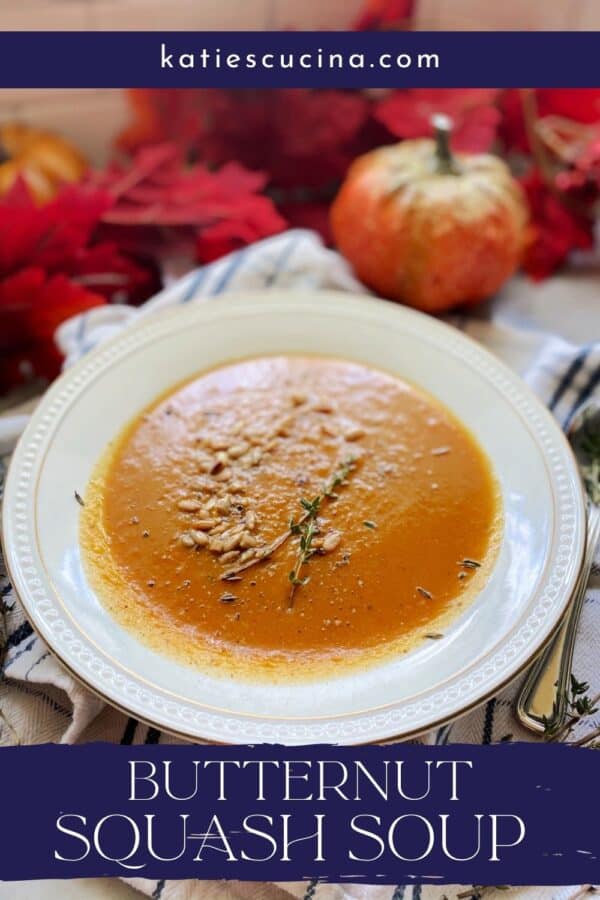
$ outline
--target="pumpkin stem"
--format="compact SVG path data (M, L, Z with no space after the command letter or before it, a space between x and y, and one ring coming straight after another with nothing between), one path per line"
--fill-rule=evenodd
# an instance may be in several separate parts
M450 148L450 136L453 124L451 118L443 114L434 114L431 119L431 123L433 127L436 145L436 169L439 174L459 174L459 170Z

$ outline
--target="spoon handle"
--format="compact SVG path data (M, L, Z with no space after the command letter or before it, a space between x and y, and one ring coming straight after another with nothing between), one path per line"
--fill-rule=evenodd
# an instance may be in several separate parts
M517 701L516 713L521 724L533 731L540 733L547 727L553 729L561 726L567 717L566 700L571 672L574 647L578 624L596 548L600 539L600 508L591 503L588 513L586 546L582 565L569 607L553 639L531 667L523 685Z

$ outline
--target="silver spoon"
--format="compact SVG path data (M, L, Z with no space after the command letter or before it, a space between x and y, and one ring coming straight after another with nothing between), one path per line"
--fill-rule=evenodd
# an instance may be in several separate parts
M522 724L533 731L540 732L557 729L565 722L567 711L567 698L577 628L596 549L600 538L600 404L596 401L589 401L577 411L570 423L568 437L578 464L588 501L586 545L582 564L570 604L555 636L530 669L517 701L516 714Z

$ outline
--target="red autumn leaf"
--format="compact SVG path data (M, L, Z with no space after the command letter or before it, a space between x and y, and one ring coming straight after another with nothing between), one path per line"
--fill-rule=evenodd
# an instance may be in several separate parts
M532 91L536 119L550 116L562 116L575 122L589 124L600 121L600 88L580 88L576 89L540 89ZM499 130L499 135L507 150L516 150L527 154L531 152L530 142L524 119L522 91L512 89L503 92L500 97L499 106L502 118Z
M353 27L357 30L369 30L390 28L402 26L406 27L412 15L415 4L413 0L365 0L364 5L354 23Z
M115 163L106 170L93 176L94 183L113 197L113 203L102 215L102 223L111 227L113 235L128 229L188 229L193 236L199 258L206 261L282 230L287 225L269 199L260 193L265 184L265 177L262 173L249 171L236 163L227 163L218 171L210 171L202 165L187 166L183 164L180 153L172 143L158 146L142 147L129 165Z
M0 392L31 375L53 377L58 371L60 358L53 342L54 331L61 322L78 312L103 303L109 298L131 299L154 286L149 272L121 253L114 244L95 241L95 234L101 214L107 210L112 201L109 194L80 185L65 187L50 204L37 206L23 183L17 183L10 193L0 200L0 345L3 361L0 373Z
M38 266L48 271L64 271L84 253L92 232L102 213L110 206L111 198L102 192L84 190L78 186L66 186L53 201L41 207L34 203L23 183L19 182L0 202L0 276L5 275L33 262Z
M495 138L500 116L494 104L498 93L497 89L412 89L396 91L378 103L374 114L376 119L385 125L391 133L400 138L415 138L433 135L431 120L436 113L447 114L453 121L452 147L457 151L478 152L488 150Z
M28 267L0 280L0 391L31 377L53 378L60 369L61 358L53 340L54 332L60 323L75 314L103 303L102 297L75 283L63 274L48 275L42 268Z
M141 147L160 144L170 140L182 153L193 152L198 145L199 137L204 131L204 112L201 98L206 92L201 89L142 89L128 89L127 96L132 114L132 120L119 136L117 145L130 154L135 154Z
M333 244L330 222L330 202L319 201L299 203L287 203L281 206L281 210L291 227L308 229L316 231L328 246Z
M585 127L586 139L576 144L569 153L570 165L556 175L556 185L560 190L576 194L581 201L587 201L592 205L598 198L598 192L600 188L600 124L597 128Z
M588 123L600 122L600 88L554 88L552 89L537 89L536 94L538 113L540 117L551 115L563 116L577 122Z
M202 263L209 263L228 253L238 250L257 240L259 236L249 223L243 221L229 220L223 220L202 230L196 241L196 257Z
M71 277L80 285L112 302L127 303L131 305L138 305L161 288L160 274L156 263L148 253L144 253L133 241L128 253L125 244L117 245L115 241L103 240L88 247L71 265Z
M578 249L585 250L593 247L593 220L568 208L546 184L537 169L532 169L522 181L529 203L532 225L532 239L527 249L523 263L524 270L535 280L542 280L558 269L567 259L571 251Z
M173 141L185 158L199 159L213 167L234 160L246 168L265 172L270 185L280 188L320 188L341 177L354 156L364 148L360 146L361 131L368 123L371 104L363 94L348 91L287 89L273 90L234 90L197 89L177 91L143 89L129 92L133 107L134 122L119 138L119 145L130 153L158 141Z

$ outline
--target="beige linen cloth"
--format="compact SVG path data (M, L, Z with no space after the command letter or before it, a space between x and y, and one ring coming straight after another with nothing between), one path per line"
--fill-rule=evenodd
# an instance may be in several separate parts
M176 740L107 706L68 674L33 632L0 564L0 593L7 608L8 649L0 691L0 744L55 742L71 743L102 740L127 744L172 742ZM112 334L161 308L182 303L225 302L227 292L258 289L277 291L321 288L364 293L364 287L355 280L341 257L323 246L316 234L296 229L260 243L193 272L169 287L139 310L120 306L103 307L67 322L57 336L69 364ZM523 331L478 318L451 317L451 323L472 335L522 373L563 424L580 401L600 390L600 342L577 347L539 331ZM128 883L156 900L371 900L452 900L465 886L397 885L392 886L342 885L307 883L264 884L235 882L160 881L133 879ZM421 738L421 742L439 744L450 742L493 743L510 734L516 740L529 740L532 736L516 724L511 709L519 685L515 683L476 711ZM590 682L592 695L600 692L600 673L597 660L600 641L600 588L597 567L586 600L576 653L575 675ZM492 897L566 900L579 894L581 886L553 888L519 887L485 894ZM8 461L12 431L18 431L23 421L0 422L0 478ZM594 718L583 725L587 730L598 726ZM35 803L35 798L24 795L24 802Z

